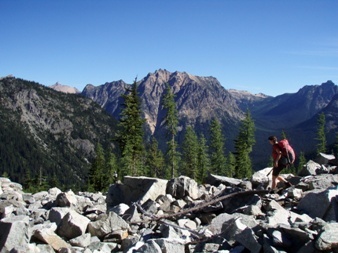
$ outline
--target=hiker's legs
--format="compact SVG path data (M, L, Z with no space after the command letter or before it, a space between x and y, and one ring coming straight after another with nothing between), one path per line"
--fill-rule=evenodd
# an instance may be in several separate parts
M271 188L274 189L276 188L278 182L281 181L285 183L289 182L283 178L284 177L277 175L279 176L272 176L272 184Z
M280 164L278 164L278 167L274 167L273 169L272 176L272 183L271 188L272 190L276 188L278 181L279 180L286 181L280 176L279 175L279 174L284 167Z
M272 190L276 188L277 183L277 179L278 175L277 177L272 175L272 183L271 188Z
M282 176L278 176L277 179L278 180L284 182L282 183L286 183L289 182L282 177Z

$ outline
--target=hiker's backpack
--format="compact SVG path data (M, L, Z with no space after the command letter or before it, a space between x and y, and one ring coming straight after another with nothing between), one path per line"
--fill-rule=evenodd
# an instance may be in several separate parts
M295 161L296 155L295 157L295 153L293 149L290 145L287 139L283 139L278 142L278 146L280 147L282 154L282 156L286 157L288 160L289 164L291 164Z

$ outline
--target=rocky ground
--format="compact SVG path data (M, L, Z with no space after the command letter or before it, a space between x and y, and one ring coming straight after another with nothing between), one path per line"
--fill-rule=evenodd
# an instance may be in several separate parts
M277 193L271 193L266 190L269 184L267 175L271 167L257 172L251 178L242 180L214 175L210 175L205 185L198 185L193 179L183 176L167 181L155 178L137 177L125 177L123 181L112 185L107 194L84 192L62 191L56 188L34 194L23 192L21 185L11 181L7 178L0 178L0 252L82 252L86 253L103 252L146 252L150 253L165 252L169 253L218 252L296 252L300 253L323 252L338 252L338 170L336 166L328 165L328 159L323 159L320 164L310 160L298 175L283 175L294 185L287 188L280 184L281 190Z

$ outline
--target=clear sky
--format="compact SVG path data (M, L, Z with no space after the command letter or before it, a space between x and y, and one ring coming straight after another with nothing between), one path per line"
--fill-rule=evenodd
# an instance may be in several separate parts
M75 87L82 90L86 84L98 85L121 79L130 84L136 78L141 79L149 73L161 68L171 72L184 71L194 75L216 77L226 89L246 90L252 93L263 93L274 96L290 92L296 92L305 85L321 84L329 79L338 85L338 1L334 0L235 0L70 0L0 0L0 77L11 74L17 77L38 82L45 85L51 85L57 82Z

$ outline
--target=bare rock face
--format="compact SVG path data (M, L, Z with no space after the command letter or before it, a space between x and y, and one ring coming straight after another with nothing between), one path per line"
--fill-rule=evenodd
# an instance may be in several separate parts
M223 88L216 78L212 77L203 77L191 75L185 72L171 72L160 69L148 75L138 82L138 91L142 101L142 111L152 134L161 130L163 120L163 110L161 102L166 88L166 84L169 84L175 96L175 100L179 115L180 125L189 125L208 123L212 118L227 119L227 124L236 124L239 120L243 118L244 112L238 108L235 100L226 89ZM97 87L88 84L82 92L84 96L91 98L103 107L112 115L119 117L119 107L120 97L125 91L123 86L129 86L122 81L107 83Z
M57 82L58 83L54 83L56 84L50 86L50 88L54 89L54 90L66 93L73 94L80 93L80 91L74 87L72 87L67 85L63 85Z

